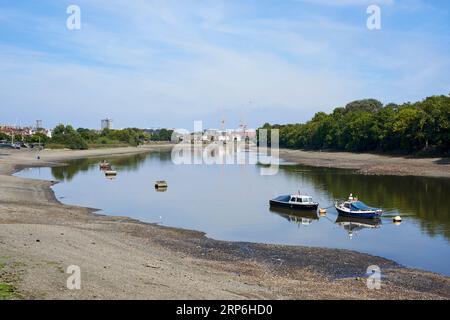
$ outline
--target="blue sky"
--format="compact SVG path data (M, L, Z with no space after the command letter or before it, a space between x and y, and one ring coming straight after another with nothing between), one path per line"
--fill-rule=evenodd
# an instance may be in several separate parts
M238 127L240 120L254 127L266 122L274 123L303 122L319 111L329 111L352 100L363 98L376 98L385 103L413 101L435 94L449 94L450 87L450 1L441 0L230 0L131 0L52 0L26 1L0 0L0 123L27 125L40 118L49 127L61 122L85 127L98 128L103 117L114 118L115 127L177 127L191 129L195 120L203 120L206 127L218 127L223 117L228 128ZM381 7L382 29L371 31L366 28L367 8L372 3ZM73 3L81 8L81 30L66 29L67 7Z

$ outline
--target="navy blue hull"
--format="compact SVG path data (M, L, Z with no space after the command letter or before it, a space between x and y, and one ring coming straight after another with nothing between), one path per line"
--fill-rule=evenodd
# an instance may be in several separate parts
M335 209L338 211L339 215L347 217L359 218L372 219L376 219L381 217L381 214L373 213L355 213L344 211L338 208Z
M339 214L335 222L336 223L350 223L370 226L377 227L382 225L382 221L379 217L371 219L363 218L359 218L343 216Z
M318 206L318 204L312 204L314 205L308 204L309 205L303 204L293 204L286 202L282 202L278 201L270 200L270 207L287 208L294 210L306 210L310 211L313 210L317 210Z
M290 221L294 218L303 218L313 220L319 220L319 218L317 214L317 210L295 210L290 208L286 208L271 206L269 210L273 213L285 218Z

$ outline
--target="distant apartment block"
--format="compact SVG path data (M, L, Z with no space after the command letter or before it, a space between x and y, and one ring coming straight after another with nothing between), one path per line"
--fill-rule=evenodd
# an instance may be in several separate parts
M102 120L101 121L101 128L102 130L107 129L112 129L113 125L113 120L111 119L104 119Z
M194 141L215 142L233 142L254 141L256 138L256 130L254 129L241 128L237 129L228 129L224 130L218 129L211 129L206 129L201 132L185 133L179 135L183 141L189 141L196 140Z

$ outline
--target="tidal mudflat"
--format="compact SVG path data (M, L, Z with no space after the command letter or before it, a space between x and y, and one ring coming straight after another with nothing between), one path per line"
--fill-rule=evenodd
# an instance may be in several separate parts
M8 175L16 169L28 166L56 166L55 162L82 157L110 155L115 151L104 150L100 152L51 151L43 153L41 161L37 161L30 155L22 152L3 154L0 160L1 239L0 246L2 257L10 257L17 262L19 278L16 284L18 291L26 297L67 298L249 298L411 298L449 298L449 281L447 277L424 271L405 268L388 259L347 250L223 241L214 240L199 232L143 223L127 218L133 214L130 210L123 211L121 216L101 216L86 208L58 202L50 188L51 181L33 180ZM83 290L77 292L65 290L66 275L63 271L70 265L77 262L86 274ZM383 270L383 290L368 290L364 274L370 264L378 264ZM279 215L264 211L270 217L297 227ZM127 175L125 168L115 181L103 181L112 185ZM168 192L157 194L167 196L170 189L178 187L169 183ZM156 193L152 188L153 176L149 180L148 190ZM337 226L347 239L346 231ZM127 153L143 151L130 149ZM137 171L129 170L130 174Z

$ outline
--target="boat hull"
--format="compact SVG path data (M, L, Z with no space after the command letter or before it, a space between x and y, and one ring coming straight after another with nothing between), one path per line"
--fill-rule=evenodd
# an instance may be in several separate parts
M269 210L273 213L283 217L286 218L291 221L290 217L301 218L312 220L319 220L319 218L317 214L317 210L294 210L290 208L275 207L271 206Z
M346 224L344 223L359 225L365 228L377 228L381 226L382 224L382 220L378 217L372 219L368 219L351 217L343 216L339 214L335 222L335 223L340 224Z
M335 207L340 216L355 218L374 219L378 219L380 218L382 214L377 212L367 212L349 211L343 210L338 207Z
M288 208L294 210L306 210L308 211L317 210L319 204L318 203L310 204L300 204L302 203L295 204L287 202L278 201L274 200L270 200L270 207L279 208Z

